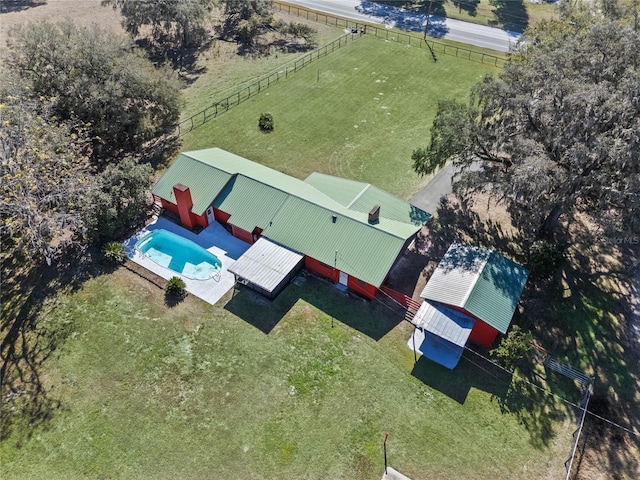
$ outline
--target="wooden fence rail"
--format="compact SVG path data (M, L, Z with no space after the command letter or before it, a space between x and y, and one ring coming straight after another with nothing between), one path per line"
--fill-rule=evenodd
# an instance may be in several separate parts
M297 16L328 25L364 31L387 40L408 44L430 49L432 53L437 52L483 63L491 64L496 67L502 66L508 62L508 58L481 52L424 38L414 35L378 27L371 24L366 24L301 7L275 1L274 6L281 12Z
M181 136L243 102L267 88L310 64L314 61L331 53L353 41L361 36L355 32L346 34L331 42L312 51L297 59L286 63L276 71L261 77L248 85L239 88L233 93L217 101L183 121L177 125L177 135Z

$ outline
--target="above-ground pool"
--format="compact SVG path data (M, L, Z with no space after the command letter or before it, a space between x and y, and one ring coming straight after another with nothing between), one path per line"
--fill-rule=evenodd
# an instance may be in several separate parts
M213 254L191 241L164 229L158 229L151 232L138 241L135 246L137 250L159 265L170 269L190 279L205 280L214 277L222 267L221 261Z

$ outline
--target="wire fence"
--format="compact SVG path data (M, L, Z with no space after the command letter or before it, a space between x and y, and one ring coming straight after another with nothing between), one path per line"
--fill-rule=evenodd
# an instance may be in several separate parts
M179 123L177 127L177 133L180 137L196 128L254 96L273 85L284 79L318 59L328 55L358 38L360 35L353 32L344 35L333 41L281 66L278 70L262 76L247 85L238 88L231 94L219 100L185 120Z
M503 66L510 60L506 57L476 51L458 46L423 38L419 36L379 27L369 24L361 23L325 13L307 9L299 6L282 3L276 1L273 6L281 12L305 18L319 23L323 22L327 25L351 29L355 31L372 34L376 37L429 49L433 55L436 52L499 67Z

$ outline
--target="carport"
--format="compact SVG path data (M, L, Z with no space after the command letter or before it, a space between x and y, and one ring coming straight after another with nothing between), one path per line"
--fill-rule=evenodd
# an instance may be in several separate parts
M475 321L474 319L460 312L434 302L424 301L411 322L417 327L408 343L409 347L419 352L427 358L450 369L455 368L461 357Z
M261 236L228 270L235 275L236 283L245 285L267 297L273 299L302 268L304 255L286 248L271 241Z

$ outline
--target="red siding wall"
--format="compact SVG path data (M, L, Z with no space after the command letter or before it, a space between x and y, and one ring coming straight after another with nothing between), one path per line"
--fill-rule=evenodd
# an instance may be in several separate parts
M305 267L310 270L332 281L338 283L340 276L340 271L313 258L305 256ZM365 297L370 299L374 298L378 291L376 287L365 282L361 285L355 277L348 275L347 282L347 287L351 290Z
M161 199L161 203L162 207L171 212L177 215L179 215L177 205L174 204L165 200L166 199Z
M499 331L465 310L463 308L451 305L447 305L448 307L461 312L475 319L475 322L470 335L469 340L482 346L489 348L499 333Z
M478 319L476 319L471 333L469 339L474 342L485 347L489 348L495 339L499 332L498 330L482 321Z
M253 237L251 233L234 225L232 225L232 232L233 236L242 240L247 243L252 244L253 244Z
M221 223L227 223L231 215L227 213L214 207L214 216L215 220Z
M349 275L347 282L347 287L357 293L369 299L373 299L379 290L374 286L365 282L359 283L358 279Z
M339 282L339 271L317 260L307 256L305 256L305 267L310 270L318 274L335 282Z
M191 212L188 213L190 217L192 225L196 225L200 226L204 228L208 226L208 222L206 212L202 215L198 216ZM177 205L167 201L161 198L161 203L162 207L178 216L180 215ZM186 226L186 224L185 227L190 228Z
M205 229L208 225L208 221L207 217L206 212L199 216L196 215L191 212L190 211L190 215L194 224L199 226Z

